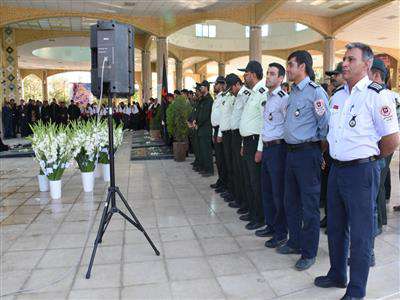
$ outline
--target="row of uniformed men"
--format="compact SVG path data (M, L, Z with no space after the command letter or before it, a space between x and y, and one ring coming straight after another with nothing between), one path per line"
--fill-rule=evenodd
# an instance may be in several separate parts
M359 43L347 44L343 64L343 75L347 83L335 92L329 104L327 94L314 80L311 55L306 51L296 51L288 57L286 75L293 83L290 96L279 88L285 76L285 68L277 63L270 63L264 83L262 66L257 61L250 61L244 71L244 85L238 76L234 74L217 78L214 88L217 95L211 109L211 121L214 131L213 138L219 179L212 187L224 197L231 207L237 207L241 220L250 221L245 227L250 230L266 227L256 231L256 235L273 237L265 243L266 247L276 248L279 254L301 254L294 267L299 270L306 270L315 263L318 249L320 213L319 209L321 168L323 164L322 153L328 149L333 161L329 176L328 193L328 236L331 267L328 275L316 278L315 285L322 287L348 287L344 299L356 299L364 297L365 293L373 240L374 224L373 214L379 183L379 167L377 163L378 156L384 157L393 153L399 144L398 125L394 103L380 85L369 80L368 74L373 58L372 50L366 45ZM347 283L347 260L350 240L350 282Z

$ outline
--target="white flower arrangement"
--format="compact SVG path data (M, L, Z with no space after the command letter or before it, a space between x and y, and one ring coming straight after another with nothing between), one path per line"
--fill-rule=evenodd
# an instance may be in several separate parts
M65 169L69 167L69 163L74 154L74 148L71 142L71 131L66 127L60 126L50 123L46 125L41 122L39 122L32 126L33 136L29 138L32 144L32 148L35 154L35 160L37 160L40 166L41 173L47 176L49 180L53 181L60 180Z
M109 164L108 143L108 126L106 122L104 122L100 125L101 127L99 130L100 134L101 146L98 162L104 164ZM123 125L117 126L116 127L113 123L114 129L113 127L114 137L114 151L116 152L118 148L122 143L123 137Z
M78 164L79 169L83 172L93 172L95 168L96 161L97 161L100 150L104 143L102 136L100 132L101 126L101 122L97 122L96 120L91 120L86 122L78 122L73 124L72 127L73 136L72 141L75 150L74 157Z

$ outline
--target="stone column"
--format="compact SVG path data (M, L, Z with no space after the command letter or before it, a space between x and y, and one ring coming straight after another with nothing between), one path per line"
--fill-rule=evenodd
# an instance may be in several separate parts
M48 100L48 90L47 79L48 75L47 74L47 70L43 70L42 73L42 100Z
M2 46L3 52L2 63L1 67L4 72L4 76L2 82L3 96L6 100L15 99L15 101L18 105L20 99L21 93L21 82L20 77L18 74L18 60L17 47L15 43L15 32L13 28L9 27L5 27L2 31ZM3 102L3 99L0 99L1 103Z
M334 37L325 37L324 39L324 43L323 62L323 67L324 75L326 71L333 70L335 66L334 67L335 57L335 52Z
M183 80L183 62L180 60L176 59L175 66L175 74L176 78L175 79L176 85L176 89L178 90L182 90Z
M141 54L142 56L142 61L141 59L142 65L142 70L141 74L142 82L142 99L143 103L148 102L148 101L151 96L151 85L152 87L151 69L150 50L142 50Z
M261 63L262 61L262 35L261 26L256 25L258 26L250 26L249 50L250 61L251 60L255 60Z
M225 76L225 63L223 62L218 62L218 75L221 76Z
M167 38L165 37L158 37L157 40L157 61L156 65L157 73L157 97L160 102L161 98L161 93L162 85L163 77L162 79L163 71L163 66L165 61L166 72L168 75L168 51Z

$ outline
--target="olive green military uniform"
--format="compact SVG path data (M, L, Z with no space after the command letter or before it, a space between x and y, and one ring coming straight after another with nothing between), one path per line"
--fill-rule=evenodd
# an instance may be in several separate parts
M202 96L199 102L198 106L196 119L197 129L198 142L199 156L199 166L200 170L213 175L214 170L213 170L212 147L211 143L212 141L212 136L211 113L213 100L210 94L205 95L207 96Z

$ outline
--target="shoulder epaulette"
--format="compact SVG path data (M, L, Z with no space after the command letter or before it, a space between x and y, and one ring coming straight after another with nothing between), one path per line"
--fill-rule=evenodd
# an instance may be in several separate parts
M309 81L309 85L315 88L319 87L321 85L319 85L313 81Z
M376 82L372 82L368 87L368 88L373 90L378 93L379 93L383 90L385 89L380 85L380 84Z
M248 96L251 94L248 90L244 90L243 93L244 94Z
M332 96L337 92L344 89L344 85L338 87L332 91Z
M284 97L286 95L284 91L283 92L282 90L278 92L278 94L280 97Z
M262 87L258 90L260 93L264 93L266 90Z

